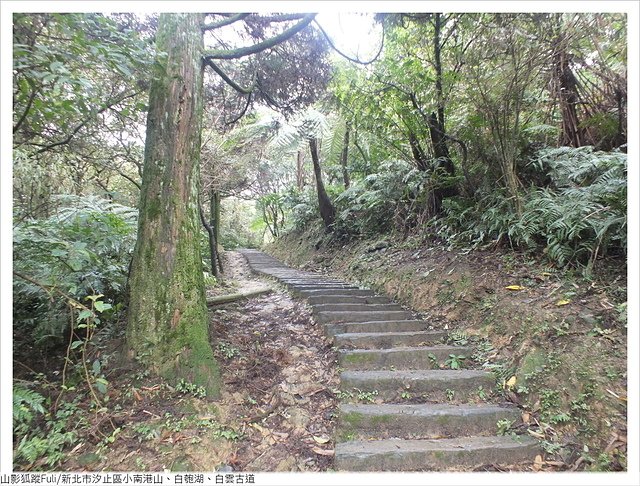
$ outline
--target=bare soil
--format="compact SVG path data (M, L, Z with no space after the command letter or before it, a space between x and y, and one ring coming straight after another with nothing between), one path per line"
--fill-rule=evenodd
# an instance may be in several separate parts
M222 395L217 401L201 396L198 388L173 387L139 367L117 367L118 339L106 342L101 359L108 363L108 353L114 354L112 370L108 375L109 393L105 400L108 410L90 414L88 396L76 393L77 441L65 454L65 458L56 470L71 471L297 471L326 471L333 467L333 440L337 401L335 394L338 384L335 350L311 318L310 311L302 302L295 301L273 282L253 276L240 253L226 252L226 282L208 291L210 296L271 286L273 290L267 295L210 308L211 324L211 342L222 369L223 385ZM34 464L31 469L49 469L43 462ZM64 400L71 400L75 394L67 393Z

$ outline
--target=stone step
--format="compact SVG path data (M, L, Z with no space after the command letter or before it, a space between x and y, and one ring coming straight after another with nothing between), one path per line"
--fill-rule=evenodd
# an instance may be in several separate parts
M325 331L328 336L334 336L338 334L353 333L385 333L408 332L417 332L426 330L429 326L426 321L417 320L403 319L404 320L381 321L358 322L344 323L329 323L325 324Z
M434 471L460 467L472 468L476 466L495 464L508 464L531 463L540 449L536 440L525 436L514 437L510 436L490 436L488 437L467 437L448 439L404 440L391 439L375 441L350 441L336 444L334 465L337 470L346 471Z
M339 282L316 282L296 283L292 283L284 282L288 287L297 289L302 290L324 289L328 288L335 289L355 289L360 288L350 284Z
M297 281L293 282L285 280L277 279L282 283L288 287L300 288L301 289L305 287L318 287L322 288L326 287L330 287L345 288L343 287L352 288L359 288L344 282L335 282L315 281L309 280L305 282L301 282Z
M295 296L305 297L304 293L307 292L319 291L326 292L337 292L359 290L357 287L353 287L332 285L318 286L319 285L307 286L296 286L288 285L288 290Z
M318 304L312 305L314 314L321 312L344 312L367 311L373 312L382 311L400 311L404 310L400 305L392 303L375 304L359 303L326 303L324 304Z
M344 322L349 323L358 322L381 321L404 320L409 320L413 318L412 313L404 310L399 311L395 310L390 311L378 311L374 312L368 311L353 311L349 312L329 311L323 311L315 314L315 320L320 323L337 323Z
M351 288L349 289L330 289L300 290L293 292L301 297L324 296L342 296L346 295L351 296L374 296L373 290L365 289L361 289Z
M406 370L429 369L438 369L440 364L444 364L451 354L470 358L472 352L471 348L459 346L437 345L438 346L412 347L399 347L387 349L378 349L366 350L362 349L346 350L341 350L338 355L338 363L343 369L354 370L376 370L389 369Z
M447 336L447 332L438 330L429 330L427 331L391 332L368 332L341 333L333 335L335 347L342 348L372 349L381 348L390 348L402 346L420 346L434 343L439 341Z
M461 405L439 404L348 404L344 403L339 406L338 436L344 439L377 439L396 438L418 439L466 436L495 435L497 431L497 421L507 419L516 422L520 422L520 412L515 406L501 406L493 404L465 404Z
M319 295L306 298L308 303L313 306L327 304L383 304L392 302L387 297L375 296L332 295Z
M476 396L480 386L485 390L492 390L496 379L488 372L473 370L405 370L397 371L375 370L366 371L345 371L340 374L340 389L345 392L354 392L375 393L376 398L391 402L407 400L402 396L410 396L412 400L418 400L428 402L440 401L445 402L453 400L464 401L472 396Z

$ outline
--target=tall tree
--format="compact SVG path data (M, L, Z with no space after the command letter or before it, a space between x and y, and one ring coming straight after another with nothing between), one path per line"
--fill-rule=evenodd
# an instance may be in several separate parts
M314 18L314 14L277 15L253 18L250 14L219 15L207 22L203 13L161 14L158 23L155 70L150 90L144 165L141 192L138 236L131 269L129 321L127 329L127 342L133 354L146 362L156 372L172 381L183 379L204 387L210 395L218 395L220 386L219 371L209 340L207 311L199 241L199 207L200 162L204 67L208 66L233 89L250 97L254 92L262 92L259 83L245 89L239 85L216 63L255 55L279 45L307 27ZM243 20L257 31L252 37L260 42L245 47L204 49L204 34ZM294 20L298 22L276 33L272 25Z
M133 258L130 280L130 301L127 340L135 355L142 358L159 374L171 380L183 379L205 387L212 396L219 392L219 371L209 341L207 311L199 243L199 219L198 194L201 128L203 67L202 62L203 39L200 29L203 15L194 13L162 14L158 21L156 67L150 90L143 177L141 193L138 236Z
M309 146L313 164L319 207L319 211L325 227L326 231L332 231L335 221L335 209L327 193L324 185L320 163L317 140L314 136L309 139Z

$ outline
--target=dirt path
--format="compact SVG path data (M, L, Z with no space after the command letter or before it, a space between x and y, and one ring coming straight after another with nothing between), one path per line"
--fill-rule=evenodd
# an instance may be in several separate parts
M335 363L336 357L329 341L311 318L310 312L304 303L295 301L273 282L258 278L252 274L243 257L238 252L226 252L227 274L241 292L270 285L275 288L271 294L239 303L219 306L212 311L212 334L223 369L224 385L223 401L228 407L226 418L229 423L240 423L243 437L238 443L232 466L239 470L270 471L320 471L332 467L332 447L329 439L333 434L336 405L335 391L338 383Z
M336 355L329 341L310 317L310 312L304 303L295 301L273 281L254 277L240 253L226 251L226 282L207 294L220 295L270 286L275 290L267 295L210 308L212 344L222 370L223 387L221 399L213 401L191 384L173 387L143 369L115 369L109 376L109 418L119 430L112 433L105 418L94 427L79 425L77 441L73 450L67 453L60 469L68 471L291 471L325 471L333 466L333 437L337 399Z

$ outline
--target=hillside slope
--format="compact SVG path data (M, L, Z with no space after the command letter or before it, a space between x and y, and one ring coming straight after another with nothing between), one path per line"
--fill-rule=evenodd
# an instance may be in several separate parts
M602 265L598 276L588 281L578 273L556 269L513 252L489 251L464 252L428 246L416 239L397 241L388 238L344 243L330 242L320 233L309 230L305 233L292 233L269 245L266 251L292 266L331 274L372 288L448 327L457 343L471 342L480 350L473 358L476 363L496 373L497 383L509 400L521 406L530 434L544 440L546 466L564 469L617 470L626 469L626 362L627 358L626 281L624 268Z

